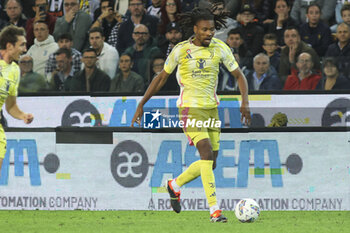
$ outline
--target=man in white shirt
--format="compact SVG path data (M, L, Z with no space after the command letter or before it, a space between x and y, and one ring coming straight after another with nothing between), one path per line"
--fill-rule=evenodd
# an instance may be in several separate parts
M115 77L116 72L117 68L117 64L119 63L119 55L117 50L112 46L105 42L104 41L103 31L102 28L97 27L93 28L89 31L89 40L91 47L95 49L98 56L98 58L97 67L103 71L112 79Z
M33 67L33 71L45 77L45 66L50 54L54 52L59 48L52 35L49 34L49 31L48 26L45 22L41 21L39 21L34 24L34 34L35 38L34 40L34 44L29 48L28 53L33 59L34 62Z

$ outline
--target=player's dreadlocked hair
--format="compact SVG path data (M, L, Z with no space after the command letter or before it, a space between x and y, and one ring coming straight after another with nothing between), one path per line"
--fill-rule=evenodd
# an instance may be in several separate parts
M215 29L218 30L222 28L222 27L226 27L225 22L225 20L229 14L226 12L222 12L218 14L213 14L217 7L214 3L211 9L207 8L200 8L196 7L190 12L183 13L179 15L180 19L179 24L181 26L182 30L184 33L184 38L186 39L193 35L193 26L197 24L197 22L201 21L202 20L212 20L214 21Z

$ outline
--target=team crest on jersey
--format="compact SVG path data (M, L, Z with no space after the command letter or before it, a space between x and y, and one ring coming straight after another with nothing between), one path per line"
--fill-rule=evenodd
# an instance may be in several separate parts
M196 68L203 69L206 63L207 62L203 59L199 59L196 64L197 66L198 67Z

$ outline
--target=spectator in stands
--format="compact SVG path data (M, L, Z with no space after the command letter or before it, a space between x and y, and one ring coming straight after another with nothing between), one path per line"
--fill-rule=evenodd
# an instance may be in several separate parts
M306 16L309 22L302 24L299 30L301 38L304 42L310 45L317 53L321 57L323 57L328 47L332 42L331 32L328 25L320 21L321 13L321 8L316 4L310 4L306 10Z
M167 25L167 27L164 39L159 39L158 42L158 46L164 56L167 57L170 53L176 44L182 41L182 33L180 27L176 22L172 22Z
M131 15L129 19L120 25L119 31L124 32L118 34L117 43L117 47L119 54L122 54L127 48L133 44L133 32L135 25L143 24L147 26L149 33L152 37L156 37L157 30L158 18L145 14L144 7L142 0L129 0L129 8Z
M33 59L34 61L34 72L36 72L45 77L45 65L49 58L49 55L54 52L58 49L58 46L53 37L53 36L49 34L49 32L48 25L44 22L39 21L34 24L34 33L35 37L34 44L29 48L28 53Z
M56 17L49 14L48 13L48 0L35 0L35 7L34 5L33 9L35 12L35 17L27 20L26 27L26 31L27 47L29 48L34 42L34 33L33 29L36 22L41 21L45 22L48 26L49 30L49 34L53 34L55 28L56 18Z
M83 51L82 60L84 64L84 69L75 74L71 80L70 87L70 91L93 92L107 92L110 87L111 81L110 77L96 66L97 58L98 60L96 50L92 48L88 48Z
M159 74L162 70L166 60L163 55L157 55L151 60L150 65L150 70L151 74L150 75L151 79L155 78L157 74ZM175 91L179 91L179 87L176 76L176 70L174 70L169 76L165 84L164 85L160 90L160 91L164 92Z
M339 71L347 77L350 77L350 28L346 23L342 23L338 25L336 34L337 40L338 41L334 43L329 46L325 55L325 57L336 57L338 62L338 67Z
M109 44L115 48L117 49L117 45L118 39L119 29L121 25L121 23L125 21L127 19L124 17L122 17L122 22L119 23L119 22L113 27L109 36L109 38L107 42Z
M21 73L20 83L18 89L19 93L36 92L44 91L47 90L47 83L45 78L41 75L35 72L33 72L33 60L31 56L27 55L24 55L20 57L19 61L19 65Z
M327 25L330 19L334 14L334 10L336 5L336 0L312 0L314 1L308 0L295 0L292 7L291 16L293 19L297 24L297 25L308 22L307 21L306 14L306 10L309 4L310 6L311 2L315 3L321 7L322 14L321 19L327 23Z
M157 55L161 54L161 51L155 46L152 38L150 37L148 28L142 24L138 24L134 29L132 36L135 42L135 44L126 49L125 53L129 53L133 57L134 65L132 69L135 72L143 76L145 85L148 85L150 82L150 73L149 66L151 59Z
M264 31L262 27L258 25L256 21L254 21L254 16L255 14L252 8L248 5L244 5L240 12L240 19L241 19L239 27L242 33L241 34L247 46L248 50L250 50L251 51L253 55L255 55L262 51L262 48Z
M101 8L102 12L92 25L91 28L97 27L101 27L103 30L105 41L108 41L112 30L117 24L117 23L121 23L123 21L122 17L121 13L120 15L117 11L114 11L114 7L112 0L101 0Z
M265 54L264 53L260 53L254 57L253 64L254 70L249 72L246 76L248 83L249 90L280 90L282 87L280 80L278 77L276 70L271 66L270 65L269 57Z
M5 7L7 17L6 19L10 25L11 24L16 25L16 26L25 28L27 20L23 17L22 12L22 5L20 1L21 0L8 0L6 3Z
M160 21L161 15L161 4L162 0L152 0L152 4L147 8L147 14L158 18Z
M343 21L350 27L350 2L347 2L347 4L343 4L345 5L341 8L341 16Z
M248 69L252 69L253 65L252 66L253 60L252 62L253 58L252 52L248 50L247 46L244 41L242 34L239 28L235 28L237 29L233 29L228 32L228 36L226 42L228 46L238 54L239 58L239 65L242 70L244 70L244 67Z
M152 79L161 72L164 66L165 61L164 57L160 56L159 56L157 57L156 57L152 60L151 65L152 66L151 71L151 75Z
M55 25L55 29L53 34L56 40L58 39L59 35L69 32L73 38L73 48L78 49L76 50L81 51L88 46L88 38L87 33L90 28L92 21L90 15L80 10L79 9L79 0L64 0L64 9L65 15L57 19L57 21Z
M275 15L274 8L275 10L275 5L278 0L264 0L263 2L263 6L262 6L264 14L266 18L262 23L264 24L268 24L273 22L276 14Z
M307 53L308 52L303 52L298 56L296 64L297 68L297 72L294 72L289 75L286 81L284 86L284 90L314 90L318 84L322 76L318 73L313 73L312 68L313 70L313 63L312 59L311 54Z
M225 25L227 26L220 29L221 30L216 30L214 36L214 37L219 39L223 41L226 41L227 39L227 35L230 30L238 27L238 25L237 21L229 17L228 16L225 20ZM211 7L215 9L214 14L218 15L223 13L225 10L225 1L223 0L210 0L211 4Z
M350 79L339 73L338 67L337 66L337 62L335 58L329 57L330 58L325 58L323 62L323 74L324 74L317 86L316 89L327 90L336 90L345 89L350 90Z
M325 55L326 57L330 57L330 56L334 57L343 56L350 56L350 44L349 46L350 38L350 26L345 23L340 23L337 28L336 37L338 41L334 43L329 46Z
M226 42L232 51L234 56L236 59L243 73L246 74L253 68L253 57L252 52L248 50L242 36L242 33L239 28L229 30ZM219 81L218 86L218 90L231 90L229 91L237 90L237 86L236 79L232 75L226 68L226 67L220 64L220 72L218 77Z
M265 34L263 40L263 48L268 57L269 57L270 65L277 71L279 70L280 54L280 53L278 50L277 38L275 34L271 33L267 34Z
M74 73L80 71L82 63L81 62L81 53L77 50L74 48L72 48L73 43L73 39L70 33L64 33L58 37L58 41L57 41L59 49L60 48L66 48L70 50L72 55L72 65L73 71ZM47 80L51 80L52 74L52 72L56 70L56 56L55 52L51 54L50 53L48 61L46 62L45 71L45 75L47 79Z
M131 55L126 53L120 57L119 68L118 72L116 76L112 81L109 91L112 92L118 92L123 93L127 92L134 93L140 93L144 91L144 83L143 79L140 75L133 71L131 69L133 65L133 61Z
M53 70L52 78L50 81L50 90L57 91L70 91L71 87L71 80L74 75L74 74L71 63L72 62L72 58L71 51L65 48L61 48L56 51L56 56L57 68L54 72Z
M181 12L181 1L179 0L163 0L161 6L161 20L158 29L158 33L162 35L164 35L166 32L166 26L171 22L177 22L178 20L179 15Z
M119 55L117 50L113 47L104 41L103 31L102 28L96 27L97 28L92 28L89 32L89 40L91 47L95 49L98 56L97 67L106 73L111 79L115 76L117 68L117 65L119 61Z
M335 33L338 25L339 24L343 22L347 23L350 27L350 2L347 0L337 0L337 2L335 10L335 14L336 24L330 27L332 33Z
M243 7L248 5L255 13L256 20L260 23L263 23L266 18L267 20L267 14L266 16L265 12L263 8L264 4L263 2L266 0L241 0L241 3L240 8L244 8Z
M319 57L315 51L304 42L300 40L300 36L296 27L290 27L285 30L284 35L284 39L286 47L282 49L281 54L279 69L279 77L283 83L284 83L288 75L293 74L296 70L296 61L298 56L302 53L306 52L312 56L313 66L316 70L320 70L320 61Z
M269 23L268 22L265 26L268 33L272 33L276 34L277 38L277 42L279 46L284 46L285 44L283 38L285 29L292 26L295 26L296 24L289 14L290 10L289 0L277 0L275 4L274 11L276 14L275 18L274 18L273 22Z

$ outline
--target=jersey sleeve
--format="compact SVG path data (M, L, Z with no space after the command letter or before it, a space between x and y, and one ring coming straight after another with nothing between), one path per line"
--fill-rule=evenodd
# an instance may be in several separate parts
M9 87L9 95L12 96L17 96L18 94L18 89L20 78L20 69L18 65L17 65L12 68L12 75L13 73L12 80L13 78L12 82Z
M233 54L230 48L224 43L222 43L222 61L225 66L229 72L231 72L238 68L239 66L236 60L233 55Z
M179 46L175 46L167 58L164 65L164 70L166 73L171 74L174 70L178 64L179 60L179 50L180 50Z

